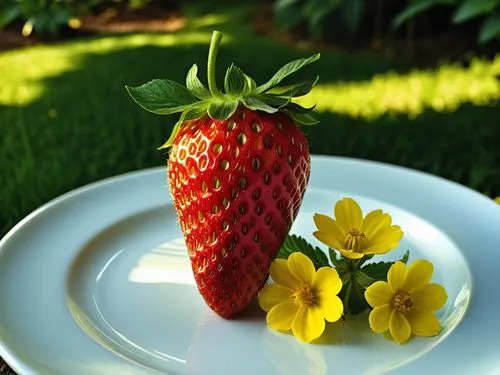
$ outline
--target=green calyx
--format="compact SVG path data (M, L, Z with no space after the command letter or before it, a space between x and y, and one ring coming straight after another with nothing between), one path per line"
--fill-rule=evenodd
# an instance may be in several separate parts
M198 69L196 63L191 67L186 78L186 86L167 79L156 79L137 87L125 86L128 92L135 102L148 111L161 115L181 113L180 119L176 124L168 140L159 148L166 148L171 146L179 129L185 121L196 119L208 114L212 118L216 120L225 120L232 116L238 107L242 105L250 109L270 113L284 111L297 123L303 125L312 125L318 122L309 114L315 107L305 108L293 102L292 99L305 95L317 84L318 78L290 86L283 90L278 90L277 87L285 78L320 58L320 54L315 54L308 58L295 60L283 66L264 84L257 86L256 82L233 63L226 71L224 82L224 93L217 88L215 76L215 63L218 50L223 34L214 30L212 37L208 58L207 76L208 80L208 89L198 78Z

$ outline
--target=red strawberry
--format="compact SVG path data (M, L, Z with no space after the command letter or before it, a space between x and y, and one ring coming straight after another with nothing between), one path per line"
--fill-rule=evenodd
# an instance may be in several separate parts
M299 210L310 173L310 158L306 139L296 124L310 124L314 122L308 114L310 110L291 102L292 98L306 94L318 80L301 83L277 94L267 93L286 77L306 65L318 59L319 55L294 61L284 66L265 84L257 87L254 81L233 65L227 71L225 81L225 93L218 91L213 74L216 54L223 34L214 31L209 55L208 68L209 91L198 79L196 64L188 72L187 88L169 80L155 80L136 88L126 87L134 100L145 109L160 114L181 112L181 118L164 147L172 146L168 166L169 186L185 239L198 288L209 307L222 317L230 318L247 306L262 288L268 276L270 263L276 256Z

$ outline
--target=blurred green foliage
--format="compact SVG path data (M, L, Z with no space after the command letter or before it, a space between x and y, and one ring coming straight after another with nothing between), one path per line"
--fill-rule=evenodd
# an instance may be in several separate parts
M326 22L331 20L331 16L338 16L340 23L344 29L352 33L356 32L360 24L365 9L365 5L366 0L275 0L274 5L277 24L285 29L292 28L304 23L307 24L310 33L315 36L319 36L323 33Z
M454 6L455 10L451 19L451 24L460 24L471 20L478 17L482 17L483 21L478 33L478 42L482 44L500 36L500 0L412 0L404 10L393 19L393 26L398 27L412 19L418 15L425 12L430 12L435 6Z
M342 25L344 29L352 33L356 33L362 24L365 14L369 12L372 19L382 20L385 7L383 0L379 0L370 2L366 0L274 0L274 6L277 24L287 30L303 24L307 25L310 34L316 37L321 36L327 31L331 33L338 25ZM401 0L390 2L390 11L400 8L400 12L395 15L391 23L394 28L398 28L403 24L412 20L423 13L431 13L437 6L451 6L455 7L451 21L452 25L466 22L481 16L483 20L478 32L478 42L482 44L492 40L500 35L500 0L411 0L405 1ZM385 17L390 16L390 12L386 12Z
M28 36L35 32L40 35L56 35L60 32L62 28L67 26L75 28L79 27L80 23L80 18L90 13L93 8L108 1L104 0L4 0L0 0L0 30L10 24L16 21L23 21L22 35ZM147 4L150 0L111 0L115 3L122 2L127 2L131 8L135 8L143 6Z

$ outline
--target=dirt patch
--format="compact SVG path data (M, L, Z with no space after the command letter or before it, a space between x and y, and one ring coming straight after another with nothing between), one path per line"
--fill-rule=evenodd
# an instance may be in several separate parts
M185 20L175 3L168 1L152 1L145 7L138 9L129 9L125 4L105 5L94 10L92 14L82 18L80 27L76 28L64 27L58 36L41 36L34 34L24 38L21 33L23 24L19 22L10 25L0 33L0 51L26 47L42 43L47 44L53 44L68 40L102 34L117 33L146 32L174 32L185 26Z

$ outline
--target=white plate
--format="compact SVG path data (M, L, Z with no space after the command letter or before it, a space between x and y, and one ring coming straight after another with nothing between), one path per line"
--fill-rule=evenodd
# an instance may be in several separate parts
M302 345L291 336L272 332L266 328L263 313L255 306L239 319L230 321L219 318L206 307L196 289L166 184L165 168L151 169L116 177L78 189L45 205L20 222L0 243L0 354L20 374L109 375L147 375L160 374L177 375L282 374L286 375L379 373L387 371L419 375L424 368L431 373L492 374L500 372L500 299L498 294L500 255L500 207L487 198L469 189L430 175L382 164L341 158L313 157L311 180L299 216L291 230L314 242L312 214L316 212L331 214L334 201L344 196L356 197L365 211L382 207L405 230L405 236L400 247L387 255L390 260L400 256L409 247L412 259L425 257L435 264L434 280L445 285L450 298L439 315L445 331L437 338L417 338L399 347L382 336L370 333L365 317L332 325L317 345Z

